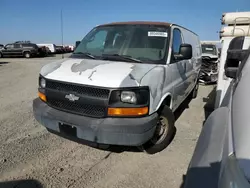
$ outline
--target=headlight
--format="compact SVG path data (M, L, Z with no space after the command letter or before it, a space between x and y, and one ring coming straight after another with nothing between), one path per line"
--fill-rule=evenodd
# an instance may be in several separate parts
M112 91L109 99L108 116L114 117L112 116L116 116L122 117L120 116L127 117L144 116L148 114L149 112L149 88L147 87L140 87L136 88L124 88L120 90L114 90Z
M40 84L41 88L45 88L46 86L46 80L43 78L40 79Z
M137 102L137 98L135 92L129 91L122 91L121 94L121 101L127 103L136 104Z

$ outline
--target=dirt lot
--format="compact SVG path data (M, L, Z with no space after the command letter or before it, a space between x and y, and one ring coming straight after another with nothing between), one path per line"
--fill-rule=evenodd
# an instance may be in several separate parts
M0 187L19 184L15 187L56 187L60 188L69 187L103 187L110 188L117 187L121 188L126 187L142 188L151 187L164 188L168 187L177 188L181 187L182 181L182 177L185 173L204 120L206 115L204 108L207 101L206 99L213 89L213 86L200 86L199 95L196 99L191 101L188 108L182 108L178 111L180 116L176 122L177 132L173 141L169 147L160 153L153 155L148 155L142 152L130 151L104 151L69 141L49 133L34 120L32 112L32 101L37 95L37 79L40 68L47 63L60 58L61 56L36 59L0 59L0 153ZM23 182L18 180L28 180Z

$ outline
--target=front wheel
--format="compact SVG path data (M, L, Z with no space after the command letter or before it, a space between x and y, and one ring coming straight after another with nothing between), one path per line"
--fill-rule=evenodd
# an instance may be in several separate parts
M154 154L163 150L170 144L174 136L176 129L174 125L175 123L175 119L174 115L172 111L169 107L165 106L164 107L159 113L159 117L154 135L149 141L142 146L142 150L149 154Z

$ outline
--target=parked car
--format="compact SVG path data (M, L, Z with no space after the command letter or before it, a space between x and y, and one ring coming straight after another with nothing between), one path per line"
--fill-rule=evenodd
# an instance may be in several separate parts
M16 43L12 43L5 45L6 46L2 49L0 49L0 57L23 57L21 56L28 58L36 56L40 55L39 54L39 48L36 44L27 42L14 42Z
M49 53L49 49L45 46L38 46L38 53L40 54L37 54L41 57L44 57L48 55Z
M72 52L71 47L67 46L64 46L64 52L66 53L68 53Z
M56 45L54 44L36 44L39 46L47 46L45 47L49 48L49 53L53 54L56 53Z
M72 45L67 46L70 48L70 52L73 52L74 50L74 46Z
M63 53L64 53L64 49L63 46L56 46L56 53L60 54Z
M72 55L66 60L48 64L41 69L39 79L39 97L33 101L33 109L35 118L50 131L70 139L78 139L85 140L99 144L115 145L140 146L148 153L156 153L167 147L171 141L175 130L175 118L173 113L187 97L196 98L198 90L198 79L201 63L201 47L199 37L193 32L178 25L161 22L123 22L100 25L86 35Z
M185 178L184 188L212 188L210 187L219 188L246 188L250 186L250 152L249 148L250 140L250 125L249 127L250 118L248 109L250 104L249 96L250 90L249 84L250 76L250 43L248 43L248 50L241 50L244 43L244 36L234 38L231 42L230 42L224 70L226 77L232 79L220 106L211 113L204 125L200 135ZM218 96L221 93L217 93Z

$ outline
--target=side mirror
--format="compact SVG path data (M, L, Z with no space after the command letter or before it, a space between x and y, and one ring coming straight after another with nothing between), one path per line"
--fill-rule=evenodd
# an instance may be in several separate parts
M183 60L187 59L191 59L192 57L192 46L189 44L181 44L179 51L180 56L181 54L182 59L185 59Z
M237 75L238 67L228 67L226 68L225 69L225 74L227 77L235 79Z
M239 66L245 59L248 55L248 50L242 50L243 45L244 41L244 37L240 36L241 37L236 37L230 42L229 47L227 51L227 57L224 68L225 74L228 77L233 79L237 78Z
M76 49L77 47L80 43L82 41L76 41L75 46Z

